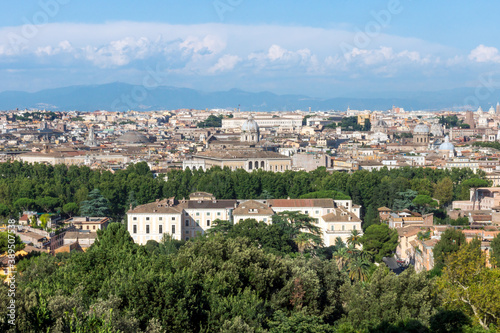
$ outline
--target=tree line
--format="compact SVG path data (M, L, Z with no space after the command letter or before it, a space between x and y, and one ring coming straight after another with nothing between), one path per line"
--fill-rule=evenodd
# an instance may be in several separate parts
M206 171L200 170L173 170L155 177L145 162L129 165L126 169L113 172L106 170L93 170L85 166L75 166L35 164L16 162L0 164L0 217L18 217L22 211L34 209L43 212L59 212L69 215L80 214L81 204L94 198L88 195L96 188L107 201L110 216L117 220L121 220L130 205L145 204L159 198L176 197L177 199L188 198L190 193L197 191L204 191L212 193L219 199L254 199L316 197L326 195L337 198L350 197L354 203L363 206L363 215L370 221L376 219L377 214L376 209L383 206L396 209L407 208L424 209L429 202L427 198L420 197L416 205L414 201L418 195L431 197L439 201L440 208L450 204L452 200L465 200L469 198L470 187L488 185L483 172L474 173L469 169L438 170L440 169L406 167L389 170L385 168L374 171L361 170L349 173L335 171L330 173L323 167L310 172L300 171L287 171L280 174L256 169L250 173L241 169L233 171L216 167Z

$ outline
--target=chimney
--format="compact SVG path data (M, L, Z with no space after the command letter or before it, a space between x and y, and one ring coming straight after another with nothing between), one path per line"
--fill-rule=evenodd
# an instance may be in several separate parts
M129 208L131 211L133 208L132 203L130 203Z

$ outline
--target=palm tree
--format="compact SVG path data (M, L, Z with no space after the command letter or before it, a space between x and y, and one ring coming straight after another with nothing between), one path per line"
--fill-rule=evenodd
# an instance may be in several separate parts
M341 247L343 248L339 248L332 256L332 259L334 259L337 266L339 270L343 270L347 265L348 261L349 263L350 258L347 247Z
M361 241L361 236L358 230L353 230L352 229L351 234L347 240L347 243L355 247L361 244L360 239Z
M305 249L309 246L311 245L310 240L307 234L305 233L300 233L294 240L294 241L296 244L300 253L304 253Z
M335 240L335 247L336 249L340 249L344 247L345 247L345 243L343 242L341 237L337 237Z
M368 276L368 272L370 267L370 262L365 259L361 256L358 256L351 259L348 266L349 276L353 281L366 281Z

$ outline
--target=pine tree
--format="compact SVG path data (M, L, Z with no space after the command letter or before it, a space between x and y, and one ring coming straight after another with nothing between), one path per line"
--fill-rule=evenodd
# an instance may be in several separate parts
M80 212L82 216L96 217L101 217L108 216L110 213L108 206L109 204L107 199L101 195L99 189L96 188L90 192L88 200L81 202L80 208Z

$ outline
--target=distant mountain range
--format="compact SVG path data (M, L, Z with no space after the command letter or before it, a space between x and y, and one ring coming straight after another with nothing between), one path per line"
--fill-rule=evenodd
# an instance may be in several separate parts
M111 83L102 85L74 86L31 92L10 91L0 92L0 110L4 110L32 108L67 111L71 110L86 111L102 110L117 111L137 110L139 111L188 108L197 109L225 108L232 109L239 107L243 110L262 111L308 110L310 106L312 110L345 110L349 107L353 109L389 110L393 105L410 110L426 110L463 109L466 103L468 108L474 110L480 105L486 110L491 105L495 105L500 98L500 94L496 95L487 91L476 94L474 88L464 88L434 92L396 93L383 93L361 96L356 95L326 99L313 98L303 95L279 95L269 92L248 92L236 89L218 92L205 92L186 88L166 87L159 87L152 89L121 83Z

